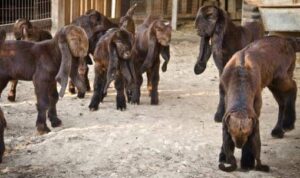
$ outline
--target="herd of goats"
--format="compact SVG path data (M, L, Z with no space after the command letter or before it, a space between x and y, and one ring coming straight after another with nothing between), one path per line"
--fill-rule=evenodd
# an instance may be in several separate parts
M56 106L59 96L63 97L70 77L69 90L72 94L77 91L79 99L84 97L86 91L91 90L88 78L88 64L94 63L95 72L93 96L89 105L89 110L96 110L106 95L110 83L114 80L117 93L116 98L116 107L120 110L126 110L126 101L133 104L140 104L140 90L143 80L142 73L147 72L147 85L152 105L159 104L158 93L160 55L164 61L161 71L166 71L170 56L170 43L172 30L169 22L151 15L146 18L143 23L135 28L133 17L135 5L120 19L119 24L115 24L96 10L90 10L57 32L53 38L49 32L33 26L31 22L25 19L17 19L13 29L16 40L5 40L6 36L5 30L0 32L0 94L11 80L11 88L8 95L8 100L15 101L17 80L33 81L37 103L38 114L36 123L37 131L41 134L51 132L45 123L48 116L52 127L58 127L63 123L57 116ZM261 145L259 127L259 119L262 102L262 89L266 87L271 91L279 106L278 120L271 134L276 138L282 138L285 132L294 129L294 124L296 119L295 104L297 93L296 83L293 79L296 57L296 52L300 52L300 40L296 38L287 38L276 36L265 36L261 22L252 22L242 26L237 26L231 21L226 12L215 6L201 6L195 19L195 25L198 34L201 38L198 58L194 68L195 74L201 74L205 69L212 52L214 61L219 71L220 79L219 91L220 99L214 121L223 123L223 142L219 156L219 169L228 172L237 170L237 162L234 156L235 147L242 149L241 168L246 170L253 169L268 172L269 166L262 164L260 159ZM0 162L5 149L3 136L6 122L2 111L0 109ZM58 94L57 88L57 82L62 86Z

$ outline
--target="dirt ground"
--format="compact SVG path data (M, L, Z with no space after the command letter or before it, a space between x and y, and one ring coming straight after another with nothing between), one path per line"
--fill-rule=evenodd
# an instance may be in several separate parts
M171 59L167 73L162 73L159 87L160 101L159 106L151 106L144 82L140 106L128 105L127 111L122 112L115 109L115 92L112 88L97 112L89 112L88 107L92 93L88 93L85 99L79 99L69 94L59 101L57 106L59 115L63 122L63 127L53 129L49 134L41 136L36 133L35 123L37 114L33 86L31 82L20 82L17 92L17 102L11 103L6 100L7 90L3 92L0 105L4 111L8 124L5 134L6 151L0 169L0 177L90 177L211 177L285 177L290 178L300 177L300 104L298 91L296 129L286 134L284 139L275 139L271 137L270 133L277 120L277 105L270 92L266 88L263 93L263 104L261 118L262 161L271 167L271 173L265 173L254 171L245 172L240 169L232 173L224 173L218 169L218 156L221 145L221 124L213 122L213 118L218 102L218 75L212 59L209 62L206 70L201 76L196 76L193 72L193 68L198 52L199 39L192 30L184 30L174 33L171 48ZM295 76L300 87L300 63L298 62ZM240 149L235 154L238 160L240 159ZM93 80L93 70L89 77Z

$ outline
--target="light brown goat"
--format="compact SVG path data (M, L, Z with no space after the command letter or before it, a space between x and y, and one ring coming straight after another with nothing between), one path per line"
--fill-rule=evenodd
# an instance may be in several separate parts
M278 121L275 127L272 131L272 136L282 138L285 131L293 130L296 117L295 104L297 93L297 88L296 83L293 79L293 73L295 66L295 52L300 51L300 41L273 36L270 36L254 42L232 56L226 65L221 76L221 89L225 96L225 114L223 118L223 143L220 155L220 169L227 171L231 171L235 170L237 166L234 154L234 147L242 148L241 168L246 169L253 169L256 161L256 169L262 171L269 171L269 167L261 164L260 157L261 146L259 128L259 119L262 102L261 93L264 87L268 87L278 103L279 107ZM224 166L223 162L231 164L228 168Z

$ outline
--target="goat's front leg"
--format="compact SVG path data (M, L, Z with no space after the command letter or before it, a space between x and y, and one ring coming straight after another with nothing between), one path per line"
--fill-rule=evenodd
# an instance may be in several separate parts
M235 146L232 140L230 135L224 125L223 128L223 142L221 150L219 157L219 169L226 172L231 172L237 169L237 165L236 160L234 156L234 150ZM231 164L227 167L224 164L225 163ZM224 122L223 124L225 124Z
M158 105L159 101L158 92L158 86L160 77L159 74L159 67L160 63L157 59L152 69L151 74L152 74L151 77L151 88L150 93L151 101L151 105Z
M46 119L47 111L49 107L49 102L48 89L50 88L49 83L48 81L34 80L35 92L37 99L37 105L38 115L36 123L38 133L40 134L44 134L50 132L50 130L47 126L46 123Z
M49 101L50 103L48 113L48 117L51 123L52 128L53 127L57 127L61 126L62 122L57 116L56 104L57 104L59 98L56 85L56 82L54 82L49 89Z
M257 120L254 132L254 135L251 140L252 147L252 151L256 161L256 165L255 169L259 171L268 172L270 171L270 169L268 165L264 165L262 164L260 159L261 147L260 133L259 128L259 121Z
M8 96L8 100L12 102L14 102L16 97L16 89L18 81L19 80L12 80L11 82L11 86Z

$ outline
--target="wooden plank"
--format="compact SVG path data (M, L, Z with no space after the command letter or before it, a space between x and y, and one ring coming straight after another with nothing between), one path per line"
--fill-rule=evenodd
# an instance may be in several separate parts
M80 16L80 0L72 0L71 3L71 21Z
M71 1L70 3L71 0L65 0L65 24L70 24L71 20L71 14L70 16L71 12L71 8L70 10L71 5Z
M121 6L122 0L116 0L116 12L115 17L117 18L121 17Z
M251 4L262 7L300 7L300 0L246 0L244 1L248 3L249 4Z

